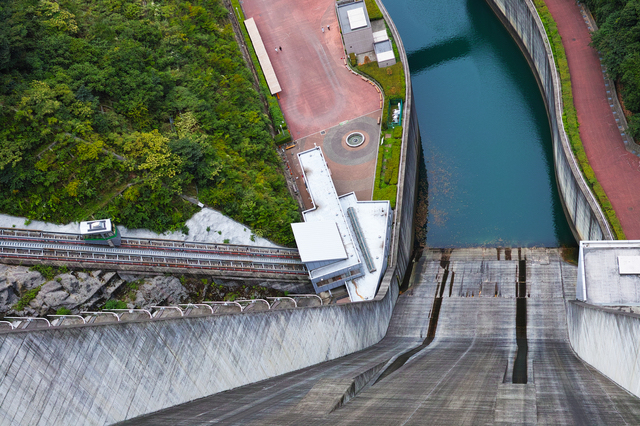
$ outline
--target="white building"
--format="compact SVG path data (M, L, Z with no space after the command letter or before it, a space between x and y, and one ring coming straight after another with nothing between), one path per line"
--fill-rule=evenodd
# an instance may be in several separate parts
M326 291L345 285L352 301L372 300L375 295L387 265L387 258L390 241L392 214L388 201L358 201L353 192L339 197L335 189L330 172L321 149L317 147L298 154L299 161L303 171L303 178L313 203L314 207L302 213L305 223L294 223L292 227L301 258L309 270L309 275L316 292Z

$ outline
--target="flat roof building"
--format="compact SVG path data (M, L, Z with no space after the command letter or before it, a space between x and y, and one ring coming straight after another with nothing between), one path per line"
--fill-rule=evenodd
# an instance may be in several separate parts
M358 54L368 52L373 50L373 34L366 7L363 1L358 1L341 4L339 2L336 6L337 14L347 54L353 53Z
M317 292L330 290L346 284L351 301L370 300L375 296L381 277L385 270L389 244L392 213L388 201L371 201L359 202L353 192L338 197L330 172L321 149L317 147L297 154L302 169L304 182L312 199L313 207L303 212L304 223L293 223L292 227L301 258L307 267L312 284Z
M361 1L341 0L336 5L336 11L342 32L343 41L347 54L374 54L379 67L383 68L392 65L396 63L395 55L393 49L392 44L389 39L385 23L383 19L379 19L372 22L369 19L365 3Z
M577 299L591 304L615 306L640 306L640 241L634 240L618 240L614 241L580 241L576 295Z

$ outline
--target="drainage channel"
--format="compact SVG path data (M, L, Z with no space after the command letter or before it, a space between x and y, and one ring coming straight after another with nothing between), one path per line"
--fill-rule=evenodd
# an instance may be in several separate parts
M519 248L518 259L519 257L518 268L518 280L516 284L516 335L517 351L514 363L512 379L512 383L517 384L526 384L528 380L527 373L527 358L528 354L527 331L527 305L526 282L526 259L521 259L521 251Z
M445 249L442 253L440 264L444 271L442 278L436 289L434 300L431 311L427 335L422 344L400 355L377 379L372 386L374 386L389 375L400 368L414 355L429 345L434 340L436 333L439 315L442 303L443 296L450 273L451 273L449 295L451 297L453 280L455 276L455 272L449 272L451 249Z

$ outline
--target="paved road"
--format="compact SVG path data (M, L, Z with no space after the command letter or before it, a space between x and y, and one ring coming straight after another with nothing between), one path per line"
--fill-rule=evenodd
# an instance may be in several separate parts
M415 285L400 297L387 336L377 345L346 357L138 418L123 424L150 425L258 424L263 425L336 424L340 425L469 424L640 424L640 401L576 358L568 342L565 313L565 298L575 298L576 268L561 261L558 250L547 249L514 250L508 254L491 249L467 249L448 252L429 250L416 266ZM357 395L343 406L332 411L355 377L429 340L428 331L435 305L434 295L442 296L435 339L416 353L403 365L374 384L376 375ZM518 348L516 325L517 303L516 283L520 276L524 284L517 290L526 302L526 355L522 364L527 376L526 383L512 384Z
M544 0L557 24L567 56L571 79L575 105L580 126L580 134L589 162L612 204L628 239L640 239L640 192L636 191L640 184L640 158L626 151L616 120L609 105L608 96L597 51L589 45L591 36L576 2L564 0Z

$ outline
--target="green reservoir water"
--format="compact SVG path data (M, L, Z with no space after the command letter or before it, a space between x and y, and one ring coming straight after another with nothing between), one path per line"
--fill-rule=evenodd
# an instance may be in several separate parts
M408 55L429 183L429 211L427 229L427 245L431 247L507 246L516 247L576 245L563 211L555 182L550 129L541 93L525 58L514 41L484 0L385 0L384 4L398 28Z

